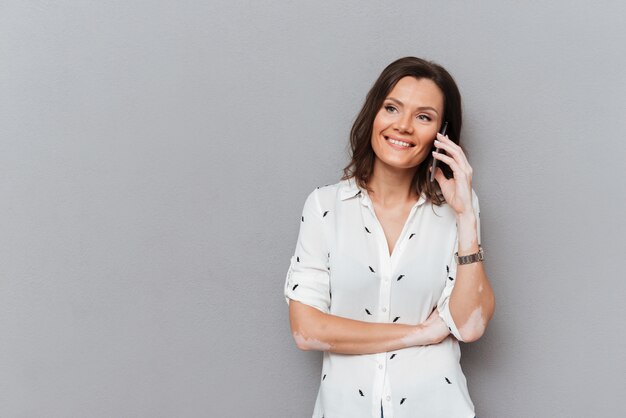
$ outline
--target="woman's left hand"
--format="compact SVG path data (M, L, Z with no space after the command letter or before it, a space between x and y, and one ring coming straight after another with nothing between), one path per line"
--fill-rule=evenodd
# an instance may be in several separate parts
M453 178L447 179L439 166L436 167L435 174L435 178L440 186L444 197L449 206L453 208L458 216L467 213L473 213L472 200L472 175L473 171L461 147L447 137L438 133L434 145L439 148L445 150L448 155L438 152L432 151L433 157L448 165L453 170Z

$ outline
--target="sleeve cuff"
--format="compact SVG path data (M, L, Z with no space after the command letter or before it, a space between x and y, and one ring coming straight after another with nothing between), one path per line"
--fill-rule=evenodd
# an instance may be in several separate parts
M330 313L330 297L328 289L328 273L321 271L305 271L307 272L298 271L294 265L296 256L292 256L290 266L285 280L284 295L286 303L289 305L290 300L295 300L315 308L324 313Z
M449 329L452 335L458 340L464 342L464 341L452 317L449 307L449 296L438 307L439 317L445 322Z

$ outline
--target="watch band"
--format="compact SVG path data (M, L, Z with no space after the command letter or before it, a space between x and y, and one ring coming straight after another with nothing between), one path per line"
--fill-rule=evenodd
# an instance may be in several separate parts
M455 251L455 259L458 265L468 264L480 261L483 261L484 257L484 252L481 246L479 244L479 251L476 253L467 255L459 256L457 251L456 253Z

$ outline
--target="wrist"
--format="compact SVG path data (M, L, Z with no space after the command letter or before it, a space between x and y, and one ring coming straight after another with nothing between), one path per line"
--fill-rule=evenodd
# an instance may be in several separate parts
M468 215L464 214L457 217L457 227L458 249L458 255L466 255L475 253L479 250L478 233L478 227L476 217L472 214Z
M421 345L429 345L434 344L438 342L436 336L436 331L434 328L432 321L425 321L417 326L421 335L422 340Z
M461 224L471 226L476 224L477 220L476 221L476 216L473 210L473 209L468 212L458 213L455 215L457 224L458 225L460 226Z
M420 324L416 325L410 325L409 331L402 339L403 344L407 347L426 345L431 344L433 337L429 335L429 330L426 325Z

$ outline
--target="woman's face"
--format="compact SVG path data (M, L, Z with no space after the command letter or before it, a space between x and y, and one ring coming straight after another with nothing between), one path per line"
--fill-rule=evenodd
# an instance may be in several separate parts
M377 159L376 164L383 164L397 168L412 168L416 167L429 156L433 146L433 142L441 125L444 107L444 97L442 92L432 80L423 78L419 79L410 76L406 76L399 80L385 99L373 122L371 144ZM393 143L389 140L396 140L404 144Z

